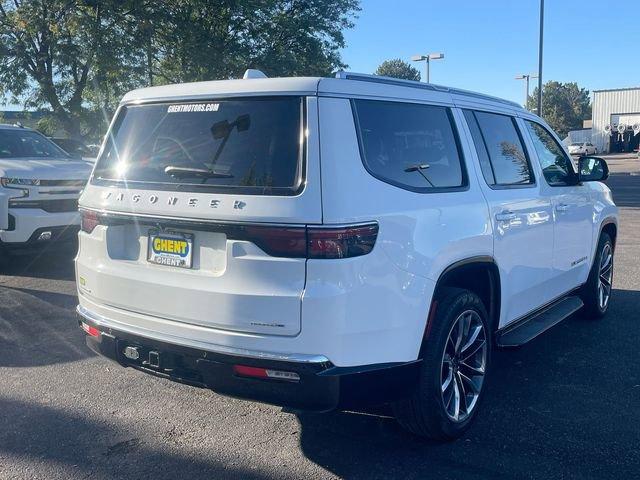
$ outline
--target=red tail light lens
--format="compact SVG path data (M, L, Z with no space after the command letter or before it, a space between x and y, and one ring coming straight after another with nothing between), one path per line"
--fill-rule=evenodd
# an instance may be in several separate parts
M369 224L360 226L351 226L336 228L309 227L305 228L270 227L253 226L244 228L241 238L254 243L269 255L278 257L320 259L335 259L355 257L368 254L373 248L377 239L378 229L378 224Z
M276 227L248 226L243 229L242 238L255 244L271 256L295 258L306 258L306 231L304 227L298 228Z
M368 254L373 248L377 239L378 229L378 224L368 224L368 225L334 228L308 228L307 233L308 238L307 242L308 246L307 258L320 259L335 259L355 257Z
M92 233L95 228L100 224L100 220L99 216L96 212L83 210L81 212L81 230L87 233Z

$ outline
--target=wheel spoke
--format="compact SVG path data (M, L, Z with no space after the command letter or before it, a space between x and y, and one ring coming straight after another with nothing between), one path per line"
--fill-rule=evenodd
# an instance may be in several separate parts
M467 349L469 349L476 340L482 331L482 325L478 325L472 330L470 335L467 336L467 339L464 345L461 349L460 354L464 354Z
M465 362L460 362L460 367L461 371L463 368L469 370L471 376L475 376L482 375L482 377L485 373L484 366L472 366Z
M441 387L443 393L449 388L453 379L453 371L450 365L448 368L448 373L447 377L442 384Z
M455 380L453 383L453 393L454 391L453 400L453 413L452 417L456 420L460 419L459 418L460 412L460 393L459 389L458 384Z
M461 399L460 403L460 407L464 409L463 413L467 414L468 412L467 397L466 390L462 381L459 374L456 374L456 379L455 379Z
M455 343L455 354L459 353L461 345L463 341L464 337L464 329L465 317L464 315L458 318L456 329L457 329Z
M462 361L465 362L475 355L478 351L486 345L486 340L483 339L483 340L476 345L471 351L466 353L464 357L462 357Z
M612 255L609 250L607 245L603 251L603 260L602 258L600 269L601 267L601 271L608 267L611 263L612 259Z
M462 382L467 384L471 389L474 395L479 393L479 388L473 380L466 375L460 371L459 370L458 374Z

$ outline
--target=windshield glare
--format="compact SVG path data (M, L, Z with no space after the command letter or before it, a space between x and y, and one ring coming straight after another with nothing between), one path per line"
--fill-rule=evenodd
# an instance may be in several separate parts
M12 129L0 129L0 158L22 159L29 158L56 158L69 159L69 155L51 141L39 133L30 130Z
M97 163L93 181L135 184L135 188L155 188L170 185L177 189L242 190L248 193L294 195L301 183L302 121L302 99L298 97L279 97L275 98L232 99L201 102L167 103L122 107L107 140L104 151Z

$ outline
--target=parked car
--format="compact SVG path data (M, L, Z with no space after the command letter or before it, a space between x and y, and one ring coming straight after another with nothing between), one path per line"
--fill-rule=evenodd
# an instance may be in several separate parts
M568 148L569 153L572 155L586 156L587 155L593 155L597 154L597 149L592 143L586 142L579 143L571 143Z
M99 151L99 146L93 145L87 145L80 141L75 139L54 137L51 140L70 155L75 158L81 158L86 161L94 163Z
M78 210L78 198L90 175L91 167L86 162L72 158L58 146L41 134L28 128L8 125L0 125L0 249L5 253L53 241L70 241L76 239L80 221Z
M162 86L132 91L124 96L90 181L81 197L82 227L76 264L80 321L90 348L124 366L229 395L300 409L323 411L391 401L399 423L415 434L441 439L462 435L479 411L494 346L520 346L581 308L588 317L602 317L609 307L618 214L605 180L609 172L604 160L593 157L579 159L577 172L549 125L517 104L485 95L389 78L340 72L336 78L247 79Z

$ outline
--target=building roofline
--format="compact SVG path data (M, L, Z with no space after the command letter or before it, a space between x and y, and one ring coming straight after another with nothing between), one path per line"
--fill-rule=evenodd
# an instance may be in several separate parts
M621 91L640 90L640 87L626 87L624 88L605 89L597 90L593 90L593 94L594 93L608 92Z

